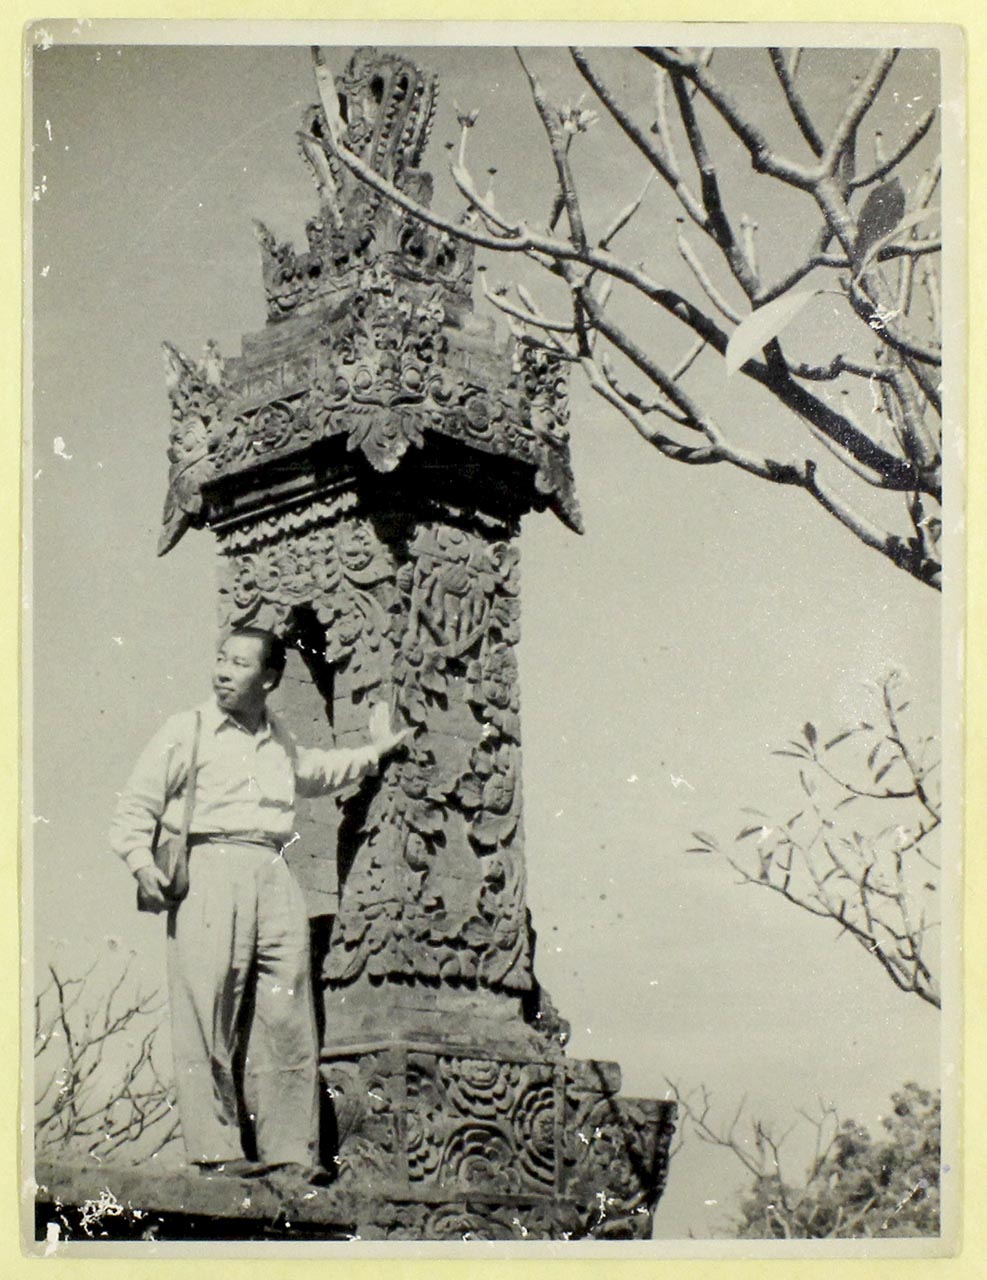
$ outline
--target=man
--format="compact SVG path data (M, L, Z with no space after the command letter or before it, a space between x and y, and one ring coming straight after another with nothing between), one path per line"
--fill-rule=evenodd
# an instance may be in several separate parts
M231 633L218 649L213 685L215 697L198 709L199 730L190 831L188 896L168 913L168 976L178 1108L188 1160L205 1173L240 1176L276 1168L292 1178L315 1176L318 1120L317 1050L310 966L308 919L303 896L281 853L293 836L295 795L327 794L375 772L380 759L400 744L407 733L394 731L386 706L374 706L370 719L371 745L356 750L301 750L265 702L280 681L285 665L284 643L266 631L247 627ZM163 877L150 852L157 822L165 835L180 831L196 728L196 711L171 717L141 755L120 798L111 833L112 848L125 861L149 901L164 908ZM245 1159L241 1138L234 1061L244 1047L242 1096L253 1127L260 1166ZM253 1004L249 1027L240 1013Z

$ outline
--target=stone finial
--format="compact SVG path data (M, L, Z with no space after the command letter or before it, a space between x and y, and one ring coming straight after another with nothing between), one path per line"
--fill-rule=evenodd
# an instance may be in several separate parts
M357 153L379 173L401 186L412 170L418 168L428 141L437 100L438 82L434 74L427 74L410 61L398 55L361 47L351 58L340 82L340 112L346 128L346 145Z
M226 376L225 365L215 343L210 340L200 361L192 361L170 343L163 343L165 378L172 409L168 451L169 477L157 554L163 555L176 544L189 526L196 521L202 510L202 485L214 475L212 446L226 398L224 385Z

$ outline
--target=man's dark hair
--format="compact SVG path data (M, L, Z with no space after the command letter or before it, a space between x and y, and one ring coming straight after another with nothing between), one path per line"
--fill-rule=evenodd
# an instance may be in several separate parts
M286 647L284 641L269 630L254 626L243 626L232 629L227 638L238 637L246 637L260 640L264 646L263 655L264 669L273 671L277 676L275 687L279 684L286 665Z

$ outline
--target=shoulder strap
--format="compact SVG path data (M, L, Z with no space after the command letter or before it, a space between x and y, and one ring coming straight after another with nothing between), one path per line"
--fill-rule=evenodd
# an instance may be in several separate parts
M194 804L199 741L201 728L201 712L197 710L195 714L195 725L185 798L181 834L183 842L187 843Z

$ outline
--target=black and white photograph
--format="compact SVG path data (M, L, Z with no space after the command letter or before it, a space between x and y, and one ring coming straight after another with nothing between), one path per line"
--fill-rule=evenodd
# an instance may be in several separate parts
M204 23L36 21L26 38L23 901L22 1248L35 1256L365 1256L724 1257L948 1256L958 1241L964 486L965 201L962 33L946 26Z

